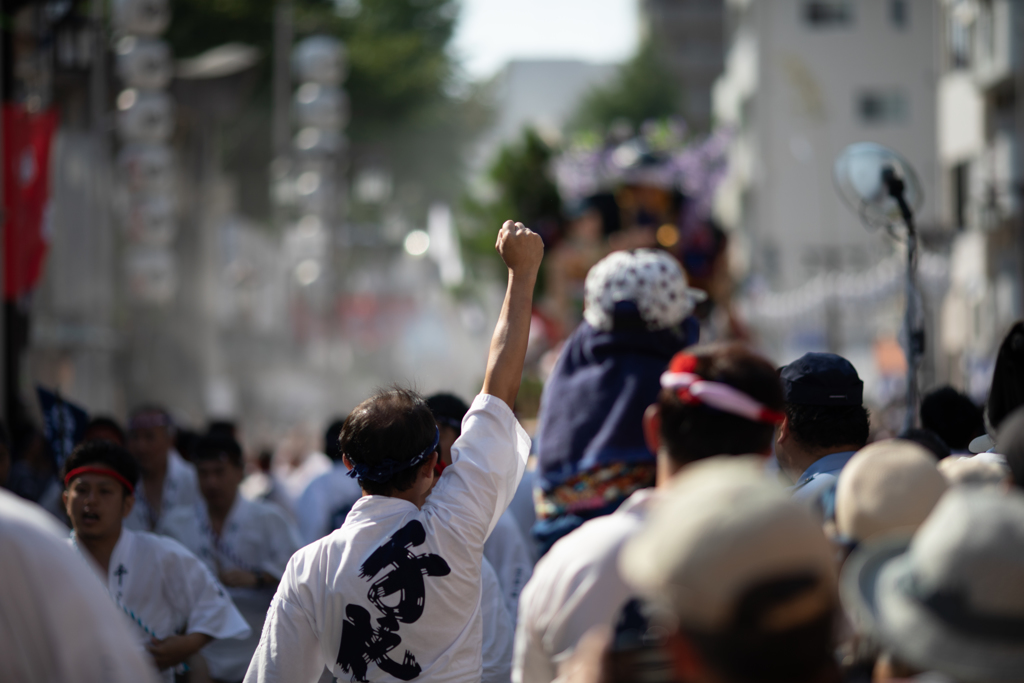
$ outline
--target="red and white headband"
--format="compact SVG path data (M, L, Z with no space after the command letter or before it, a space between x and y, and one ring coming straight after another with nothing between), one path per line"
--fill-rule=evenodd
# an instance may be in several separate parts
M673 390L682 402L689 404L700 404L753 421L772 424L780 424L784 419L784 414L768 408L745 393L727 384L707 380L692 372L696 365L696 356L680 353L673 358L667 371L661 375L660 384L662 388Z

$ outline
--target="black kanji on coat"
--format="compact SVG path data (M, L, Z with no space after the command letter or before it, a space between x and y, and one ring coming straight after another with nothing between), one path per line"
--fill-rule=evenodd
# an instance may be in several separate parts
M402 663L394 661L388 654L402 643L397 631L400 623L414 624L422 615L425 601L424 576L447 576L451 569L443 558L435 554L414 554L410 548L423 544L426 538L425 530L419 520L413 520L397 532L383 545L372 553L360 569L360 577L372 579L386 569L390 570L371 584L367 597L382 616L377 618L379 629L372 626L369 612L361 606L349 604L346 608L346 618L343 624L337 662L346 673L350 673L355 681L365 682L369 663L375 663L383 671L401 680L411 680L419 675L421 668L413 654L406 649Z

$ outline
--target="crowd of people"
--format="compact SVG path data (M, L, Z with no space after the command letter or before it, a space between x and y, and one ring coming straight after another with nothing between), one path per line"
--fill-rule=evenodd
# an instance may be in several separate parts
M15 681L412 681L508 683L656 681L698 683L831 683L908 679L978 683L1024 681L1024 348L1024 324L1014 325L998 350L990 397L984 410L950 386L929 391L920 405L920 428L874 442L862 381L853 363L832 353L809 353L780 368L741 342L702 344L692 312L703 293L691 288L677 260L656 249L613 252L587 275L584 320L566 343L544 389L536 439L527 434L514 413L528 345L533 292L545 248L539 235L511 220L499 230L496 247L508 267L508 287L492 339L482 389L470 403L450 393L424 397L400 386L381 390L327 428L323 455L288 483L275 478L266 457L250 475L232 423L214 423L182 453L176 449L174 419L161 406L143 405L130 414L126 430L109 418L94 419L55 477L36 476L43 445L25 439L13 469L7 433L0 434L0 483L21 495L0 490L0 679Z

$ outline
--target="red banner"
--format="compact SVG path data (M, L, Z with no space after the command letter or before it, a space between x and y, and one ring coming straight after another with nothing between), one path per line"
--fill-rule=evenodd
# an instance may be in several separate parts
M4 300L15 300L33 289L40 276L48 245L45 222L50 190L49 175L50 148L58 121L57 113L52 110L30 114L22 105L4 104L3 111L4 293Z

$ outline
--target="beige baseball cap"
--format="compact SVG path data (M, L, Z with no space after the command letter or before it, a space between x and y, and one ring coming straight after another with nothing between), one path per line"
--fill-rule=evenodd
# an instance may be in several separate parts
M1009 468L1003 456L992 453L981 453L974 456L958 456L952 455L942 459L938 464L938 470L946 478L950 485L964 485L999 486L1007 481L1010 473Z
M660 499L641 532L626 545L619 561L624 578L641 594L666 608L681 626L715 634L733 628L740 603L749 590L770 581L810 576L812 587L796 593L759 617L757 629L774 633L800 626L826 614L837 602L834 558L819 523L805 507L793 501L783 488L765 478L763 458L721 456L688 465Z
M911 441L899 439L890 439L874 443L862 449L849 460L838 479L835 497L835 520L837 530L842 537L859 543L884 534L897 532L910 534L922 524L948 487L946 480L939 471L934 457L923 447Z

